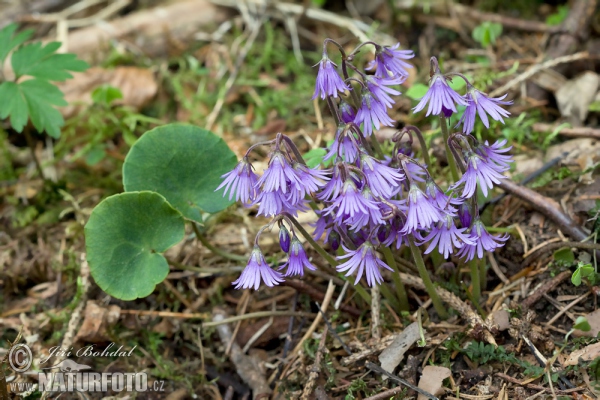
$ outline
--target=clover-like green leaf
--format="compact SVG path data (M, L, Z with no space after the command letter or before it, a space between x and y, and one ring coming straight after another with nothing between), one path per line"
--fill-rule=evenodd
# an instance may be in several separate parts
M185 232L185 219L160 194L152 192L131 192L111 196L102 201L93 211L85 228L87 258L91 273L99 287L111 296L124 300L131 300L147 296L152 293L156 285L165 279L169 270L168 264L162 253L183 239Z
M150 190L162 194L175 209L179 210L186 218L202 223L202 212L214 213L222 210L233 203L223 196L223 191L214 192L222 181L221 176L235 167L237 160L235 155L221 138L204 129L190 125L180 124L171 124L148 131L134 144L126 158L123 168L123 182L126 191Z
M68 104L63 97L63 93L54 85L46 80L38 79L31 79L18 83L7 81L0 84L0 118L5 118L10 117L11 126L17 131L21 133L29 117L36 129L41 132L46 131L51 137L58 138L60 135L60 127L64 124L64 120L62 116L55 106L64 106Z
M24 43L33 35L34 31L29 29L20 32L15 34L16 30L18 29L18 25L15 23L11 23L0 30L0 66L4 64L4 61L8 55L11 50Z
M76 55L69 53L61 54L56 52L61 46L61 42L51 42L43 46L42 42L36 42L19 47L12 55L11 63L16 76L19 77L27 75L42 79L54 81L63 81L73 77L69 71L79 72L84 71L90 66L85 61L78 59Z

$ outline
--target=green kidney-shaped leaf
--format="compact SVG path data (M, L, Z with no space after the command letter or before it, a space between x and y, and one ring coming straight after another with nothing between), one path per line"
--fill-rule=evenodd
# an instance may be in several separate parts
M93 211L85 228L87 258L91 273L99 287L111 296L124 300L131 300L147 296L154 290L155 286L166 278L169 268L166 259L160 254L183 239L185 232L185 219L160 194L149 192L131 192L111 196L102 201Z
M202 212L214 213L222 210L233 203L223 196L223 191L214 192L222 181L221 176L234 168L237 162L236 157L223 140L209 131L194 126L181 124L172 124L153 129L144 134L132 147L126 158L123 168L123 182L126 191L150 190L162 194L174 208L178 210L187 218L202 223Z

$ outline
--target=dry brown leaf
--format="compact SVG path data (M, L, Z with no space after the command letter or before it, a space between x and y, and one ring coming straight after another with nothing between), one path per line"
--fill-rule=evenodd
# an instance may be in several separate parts
M387 348L383 350L379 357L381 367L385 370L391 373L399 365L403 358L405 353L420 337L419 330L419 326L417 322L415 322L405 328L403 332L399 334Z
M575 126L581 126L583 122L586 118L589 111L589 106L594 100L600 80L600 77L592 71L587 71L579 76L566 82L556 91L555 95L561 115Z
M492 313L491 316L492 325L496 327L499 331L503 331L509 329L511 325L510 324L510 316L508 310L497 310Z
M449 368L438 366L433 366L427 365L423 370L423 372L419 381L418 387L423 390L431 394L436 395L441 394L443 380L448 378L451 376L451 372ZM421 394L418 395L418 400L427 400L427 397Z
M580 359L584 361L589 361L593 360L598 357L600 357L600 342L586 346L585 348L575 351L571 353L566 361L565 360L564 366L577 365Z
M120 315L120 306L112 305L107 308L101 307L94 300L89 300L86 305L84 320L81 327L74 340L75 342L80 341L89 342L93 343L111 341L107 332L107 328L115 323L118 319Z
M60 89L65 93L65 99L70 105L60 109L64 116L67 118L78 112L81 108L81 104L92 104L91 94L98 87L104 84L119 88L123 95L123 99L116 101L116 104L121 104L126 105L138 110L147 104L157 94L158 86L153 74L151 70L135 67L117 67L113 69L106 69L97 67L93 67L82 73L78 73L74 74L74 78L59 84Z
M585 316L591 328L589 331L574 330L572 335L576 337L597 337L598 333L600 333L600 309L598 309L593 312Z

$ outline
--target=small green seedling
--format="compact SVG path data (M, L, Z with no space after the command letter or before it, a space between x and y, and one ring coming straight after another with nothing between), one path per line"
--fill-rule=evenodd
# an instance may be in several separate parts
M497 38L501 35L503 28L501 24L487 21L485 21L474 29L472 33L472 37L483 47L487 47L496 43Z
M591 264L585 264L580 262L577 268L572 275L571 282L576 286L580 286L583 281L585 281L591 285L595 284L596 280L596 274L594 268Z

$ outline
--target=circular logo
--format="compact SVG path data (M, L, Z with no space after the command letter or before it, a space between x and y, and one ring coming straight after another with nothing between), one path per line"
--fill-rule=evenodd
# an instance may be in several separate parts
M32 353L29 347L25 344L17 344L11 348L8 355L8 359L10 366L15 372L19 373L27 371L31 366L33 359Z

